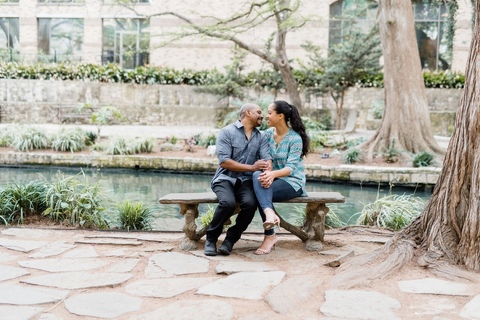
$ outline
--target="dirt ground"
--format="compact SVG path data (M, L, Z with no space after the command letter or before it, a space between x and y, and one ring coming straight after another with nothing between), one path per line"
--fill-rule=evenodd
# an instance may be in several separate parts
M339 255L328 255L305 250L304 244L297 238L281 230L277 248L268 255L257 256L252 253L261 242L261 234L245 234L234 248L232 255L221 260L212 258L208 272L193 275L197 277L223 277L215 272L215 267L227 259L257 262L262 262L271 267L284 271L286 275L283 281L305 277L317 279L308 295L302 295L298 297L303 307L285 314L276 313L269 304L268 297L258 300L205 296L195 294L195 289L170 299L145 298L142 307L142 314L164 307L175 301L183 301L188 305L187 300L196 301L204 299L219 299L231 305L234 313L233 319L251 320L249 319L322 319L326 317L318 310L325 302L325 291L334 289L343 290L334 282L342 269L358 271L358 267L354 263L354 256L345 259L341 267L332 267L327 264ZM405 293L399 290L398 281L437 278L432 272L418 266L414 260L392 275L383 279L369 280L348 290L375 291L397 300L401 306L394 312L398 319L465 319L458 315L463 306L471 300L472 296L461 296ZM125 286L134 281L145 278L145 272L150 256L163 251L182 252L178 248L183 234L171 233L160 237L165 239L160 243L153 241L146 241L139 247L112 245L95 245L95 250L101 258L113 263L120 261L126 257L112 257L107 254L113 250L122 250L126 256L139 258L140 262L132 271L132 280L118 287L108 289L96 288L81 290L71 295L87 292L113 291L124 292ZM327 230L325 237L324 251L346 252L353 251L356 257L380 249L385 241L391 238L391 232L374 228L353 227L340 230ZM77 249L93 244L82 244L75 241L101 236L119 236L123 234L127 238L145 236L144 232L134 233L109 233L68 228L42 227L40 232L41 236L38 240L50 243L61 240L67 243L76 243ZM74 316L67 311L62 304L45 305L49 313L63 319L79 319L84 317ZM365 267L374 274L379 262L373 262ZM202 257L203 239L198 244L199 251L191 253ZM42 270L30 269L30 277L43 274ZM117 318L129 319L130 315ZM25 226L21 228L32 228L32 226ZM155 233L149 233L148 238Z

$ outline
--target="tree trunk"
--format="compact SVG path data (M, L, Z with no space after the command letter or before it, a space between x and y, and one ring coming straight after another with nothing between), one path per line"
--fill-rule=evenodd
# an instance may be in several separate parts
M277 22L277 36L276 49L277 59L278 63L277 66L280 71L288 93L290 98L290 104L294 105L298 109L301 114L302 111L302 104L299 92L297 83L294 77L293 71L289 63L288 58L286 52L286 41L287 31L283 25L284 20L287 18L287 14L283 10L278 10L275 14ZM283 3L282 5L288 8L288 4Z
M336 121L335 126L336 130L341 130L342 128L342 118L344 99L346 89L344 89L346 88L342 89L339 99L334 99L336 104Z
M480 98L478 85L480 85L480 30L479 25L480 1L476 0L475 5L475 27L465 74L465 87L457 114L454 132L451 138L441 173L432 196L426 208L420 217L402 232L403 237L421 239L418 243L426 247L427 252L423 259L424 264L428 264L437 259L442 258L452 263L464 265L469 269L480 270L480 139Z
M439 146L434 138L430 122L428 106L416 39L411 0L379 0L378 20L384 60L384 74L385 108L381 124L374 136L362 146L367 152L367 158L371 159L376 152L381 152L394 143L395 148L413 153L428 151L436 153L444 153L443 149Z

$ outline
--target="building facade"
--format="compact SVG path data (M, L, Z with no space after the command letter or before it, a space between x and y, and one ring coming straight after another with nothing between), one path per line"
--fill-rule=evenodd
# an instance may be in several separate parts
M190 69L199 70L216 68L221 69L232 61L232 43L210 38L186 38L169 42L170 36L183 29L181 20L171 15L161 15L165 12L175 12L201 25L212 21L211 17L227 18L245 8L247 1L207 0L136 0L133 6L122 5L112 0L0 0L0 60L5 61L16 61L24 63L76 61L98 64L117 63L126 69L142 65L162 66L178 69ZM471 10L469 1L459 1L456 15L455 36L449 40L447 35L448 11L441 1L413 0L416 33L422 67L430 70L445 69L464 71L471 38ZM296 59L304 59L307 55L301 45L309 41L319 47L326 54L329 47L339 42L350 25L345 15L354 15L357 28L366 30L374 24L378 2L371 0L302 0L298 13L303 17L309 17L309 22L296 31L288 34L287 52L294 65ZM277 26L271 21L249 30L244 34L238 35L243 41L261 50ZM246 60L247 68L258 69L264 64L259 58L249 54Z

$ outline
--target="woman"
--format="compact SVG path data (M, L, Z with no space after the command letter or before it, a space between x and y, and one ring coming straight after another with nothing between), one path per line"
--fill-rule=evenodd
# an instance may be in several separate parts
M274 226L280 224L280 219L275 213L273 202L291 199L299 196L306 195L304 189L306 180L304 169L303 159L307 154L309 150L309 140L303 123L296 107L284 101L275 101L268 107L267 122L269 128L264 133L269 145L271 154L273 158L272 162L273 170L257 171L253 173L253 180L255 193L259 203L264 229L264 239L261 245L254 253L260 255L268 254L275 245L277 241Z

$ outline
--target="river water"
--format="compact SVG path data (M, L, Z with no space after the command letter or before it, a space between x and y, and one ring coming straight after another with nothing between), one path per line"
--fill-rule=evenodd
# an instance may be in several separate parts
M140 201L154 208L157 216L153 225L154 230L169 231L181 231L183 224L183 217L179 212L178 205L167 205L159 204L158 199L165 194L180 192L205 192L210 191L210 181L213 175L167 173L150 171L107 169L83 169L86 176L90 183L99 183L105 194L112 202L113 206L123 200ZM349 184L325 183L314 181L307 181L306 191L333 191L340 192L346 199L346 203L328 205L346 224L355 224L355 219L351 219L352 215L361 211L364 205L375 201L376 197L381 197L390 193L397 194L414 194L427 202L431 195L431 190L419 190L400 188L361 186ZM66 176L78 175L82 169L68 167L0 167L0 188L13 184L20 185L34 180L51 182L55 180L55 176L59 172ZM275 207L287 221L294 222L298 219L297 208L304 208L304 204L279 204ZM250 228L257 230L261 228L261 220L257 214ZM208 205L200 205L199 211L203 212L208 209ZM79 179L84 180L80 174Z

